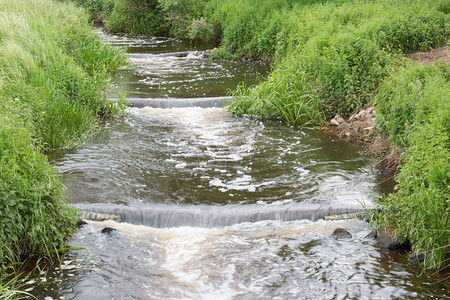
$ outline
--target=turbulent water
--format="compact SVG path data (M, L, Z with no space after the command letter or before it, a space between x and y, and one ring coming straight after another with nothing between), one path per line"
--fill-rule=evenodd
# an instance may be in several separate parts
M293 128L284 125L231 117L221 108L180 108L167 110L150 108L131 109L128 121L111 123L89 147L66 155L55 163L66 176L67 194L72 203L110 203L127 205L131 203L198 204L232 204L311 203L326 203L355 204L359 202L370 202L371 195L380 193L375 172L367 161L356 153L356 149L343 142L334 141L313 130Z
M374 197L391 191L391 182L378 176L368 160L357 153L358 149L311 129L291 127L284 124L231 116L214 101L241 82L252 84L267 73L261 66L243 62L215 62L202 58L197 50L205 50L208 46L194 46L169 38L113 36L103 35L105 40L119 46L127 46L134 69L119 71L112 95L113 99L122 88L127 91L131 104L136 99L153 107L130 108L127 118L107 124L102 132L85 148L56 157L53 162L63 173L67 198L72 205L88 211L117 215L121 223L110 220L99 222L89 221L70 242L70 246L82 246L88 249L71 252L64 257L64 262L33 282L27 290L40 299L369 299L442 298L448 295L448 286L438 283L440 276L421 276L405 262L405 256L382 251L367 235L372 229L361 220L323 221L324 216L360 210L363 206L372 207ZM352 235L352 239L336 240L330 237L335 228L346 228ZM108 234L101 232L106 226L116 230Z
M120 47L127 47L131 63L135 68L133 73L125 70L117 74L118 79L114 85L116 93L124 88L129 98L196 98L225 96L227 92L235 89L238 84L243 83L250 85L258 83L267 73L267 69L262 64L253 64L236 61L215 61L207 59L201 59L198 52L215 47L210 45L197 45L187 44L172 38L131 38L124 36L105 36L106 40ZM185 53L180 57L179 52Z

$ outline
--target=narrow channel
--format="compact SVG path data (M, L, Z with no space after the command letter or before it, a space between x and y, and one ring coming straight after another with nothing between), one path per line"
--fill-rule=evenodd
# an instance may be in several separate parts
M110 121L86 148L62 154L53 161L63 174L68 202L82 210L117 215L121 220L89 221L70 242L70 246L83 246L89 250L72 251L66 256L62 265L52 270L28 291L40 299L402 299L409 298L426 299L446 296L446 287L437 283L437 278L421 276L406 262L404 256L386 252L378 247L373 239L366 237L371 230L366 222L358 220L324 221L323 216L361 210L362 206L372 207L375 198L391 191L392 185L377 173L367 158L360 155L355 147L327 136L316 130L249 118L235 118L220 106L228 100L227 93L241 83L255 84L268 73L262 65L242 61L230 62L205 60L203 52L210 45L191 45L172 38L115 36L101 33L105 41L127 49L133 68L118 71L111 98L125 89L129 101L135 105L124 119ZM344 228L351 233L352 239L337 240L330 237L335 228ZM108 234L101 233L106 226L116 230Z

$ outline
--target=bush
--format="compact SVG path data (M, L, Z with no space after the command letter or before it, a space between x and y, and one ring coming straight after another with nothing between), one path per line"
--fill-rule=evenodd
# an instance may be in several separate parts
M424 13L416 13L402 16L382 25L378 33L376 38L380 46L392 52L399 51L404 54L411 53L417 51L427 51L431 49L445 44L450 34L450 28L448 25L448 18L444 14L437 11L428 11Z
M204 41L208 42L213 41L217 39L217 33L216 29L213 24L208 23L204 17L203 17L199 19L194 19L190 25L187 35L187 36L190 40L197 41Z
M134 34L166 34L169 28L165 23L166 19L158 0L58 0L65 2L73 2L82 7L89 13L91 21L102 22L107 31Z
M446 0L439 0L437 4L437 10L444 13L445 14L450 14L450 2Z
M160 8L157 0L127 0L123 1L115 0L111 13L106 16L104 22L106 29L113 32L124 32L132 34L139 34L143 33L150 34L162 34L167 32L167 27L165 24L165 16Z
M403 147L407 147L411 145L409 138L411 132L415 131L429 121L433 114L445 112L449 111L448 98L449 89L448 84L450 73L445 65L437 65L429 67L421 64L408 63L394 72L382 83L379 93L375 100L377 112L377 122L380 130L390 135L392 141L399 146ZM448 131L450 132L450 115L447 113L440 116Z
M211 52L210 57L210 59L215 60L230 60L228 61L239 60L240 58L240 56L232 53L226 49L222 47L222 48L215 49Z

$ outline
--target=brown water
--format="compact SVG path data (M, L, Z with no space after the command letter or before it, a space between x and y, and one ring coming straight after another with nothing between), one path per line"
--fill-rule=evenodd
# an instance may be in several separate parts
M62 266L54 268L32 283L28 291L40 299L418 299L443 298L448 295L448 285L439 282L440 276L420 276L414 267L407 264L405 255L390 253L378 248L374 241L365 237L371 230L367 223L358 220L338 221L320 220L324 215L360 209L361 203L370 208L376 196L392 191L392 183L377 175L367 159L359 155L357 149L314 130L248 118L234 118L223 109L192 107L166 109L145 107L131 108L127 117L107 124L102 132L85 148L61 155L53 162L63 173L67 196L70 203L83 209L121 215L122 221L88 222L71 242L69 246L84 246L90 250L73 251L66 255ZM258 76L264 76L265 72L261 66L240 62L212 62L193 55L182 57L157 55L171 52L197 49L174 39L147 37L105 36L105 40L128 47L135 70L121 70L115 87L125 88L132 98L165 98L169 101L185 98L224 96L240 82L255 83ZM329 236L338 227L346 228L354 237L348 240L334 240ZM101 234L101 230L107 226L117 229L110 235Z

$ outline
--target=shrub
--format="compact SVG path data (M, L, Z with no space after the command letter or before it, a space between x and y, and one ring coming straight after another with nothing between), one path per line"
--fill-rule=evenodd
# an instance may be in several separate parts
M448 38L450 33L450 28L448 25L448 18L444 14L437 11L428 11L426 12L409 14L395 18L390 22L384 23L379 30L376 38L378 43L381 47L391 51L399 51L405 54L417 51L427 51L432 48L444 45Z
M192 22L189 28L187 36L190 40L204 41L208 42L213 41L217 39L217 31L214 25L207 22L205 18L203 17L201 18L192 20Z
M119 32L133 34L167 34L168 28L165 22L165 15L160 7L158 0L58 0L65 2L73 2L82 7L90 14L90 20L101 21L107 31L114 32Z
M450 14L450 2L446 0L439 0L437 4L437 10L444 13L445 14Z
M428 122L430 117L438 111L444 112L449 111L448 98L449 89L448 84L450 74L445 65L436 65L429 67L421 64L407 63L406 65L393 72L381 85L379 94L375 100L378 117L377 122L380 130L390 135L393 142L400 146L405 147L410 146L409 135L419 127ZM444 114L442 121L450 132L450 115Z
M232 53L226 49L222 47L222 48L215 49L211 52L210 57L210 59L215 60L229 60L231 61L240 59L240 56Z
M132 34L138 34L142 33L151 34L161 34L167 31L164 21L165 17L160 8L157 0L129 0L121 1L115 0L114 5L111 12L104 21L105 27L108 30L114 32L124 32Z

